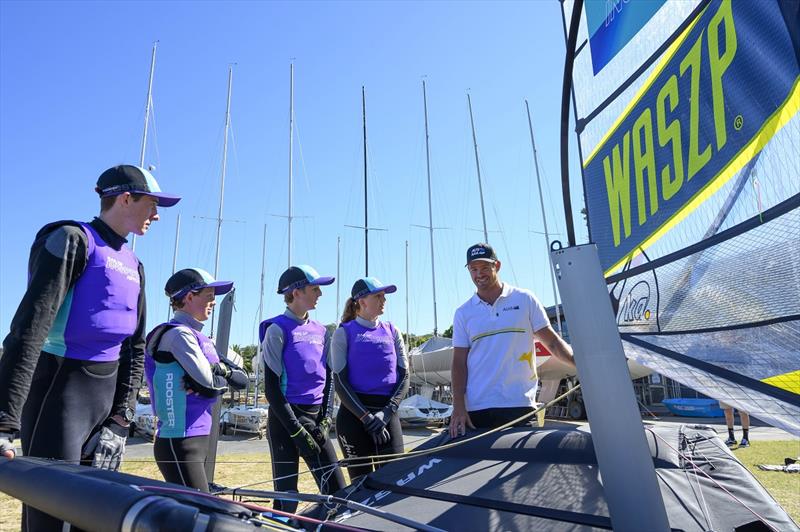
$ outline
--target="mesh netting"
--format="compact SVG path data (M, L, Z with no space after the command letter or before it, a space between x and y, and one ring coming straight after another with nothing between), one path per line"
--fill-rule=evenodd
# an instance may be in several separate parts
M618 301L617 318L627 355L651 369L691 387L704 394L730 404L785 430L800 435L800 274L800 208L795 207L781 214L779 205L771 218L746 231L735 227L720 235L720 242L713 245L699 244L691 254L672 260L667 257L650 267L642 265L611 284L612 293ZM798 202L795 196L785 202L786 210Z

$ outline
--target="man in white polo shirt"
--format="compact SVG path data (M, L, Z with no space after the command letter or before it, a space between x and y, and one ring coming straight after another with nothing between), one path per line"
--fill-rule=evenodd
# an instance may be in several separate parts
M467 268L478 292L454 312L453 341L454 352L452 370L453 411L449 430L452 438L465 434L467 428L495 428L533 411L538 383L535 355L534 336L556 357L574 366L571 347L550 327L544 308L532 292L501 282L498 275L501 265L493 249L488 244L478 243L467 250Z

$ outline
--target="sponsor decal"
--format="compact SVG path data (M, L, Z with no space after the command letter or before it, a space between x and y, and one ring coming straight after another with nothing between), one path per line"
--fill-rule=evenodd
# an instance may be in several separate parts
M433 458L426 463L421 465L420 465L416 472L412 471L406 476L396 481L396 485L401 486L407 484L420 476L427 471L433 468L437 464L443 460L437 458Z
M176 423L174 396L175 392L174 387L174 372L170 372L166 374L165 389L165 393L167 413L167 422L170 428L174 428Z
M650 309L651 293L650 285L645 279L634 284L625 294L620 303L619 312L617 318L619 325L635 323L649 320L652 314Z
M132 281L138 284L140 280L137 269L131 268L127 266L119 260L109 256L106 259L106 268L124 275L128 281Z
M356 341L361 342L377 344L393 344L395 339L387 337L380 335L373 335L373 331L369 331L371 332L359 333L356 337Z
M628 0L590 0L584 4L587 23L590 35L589 44L591 54L593 73L597 75L638 33L667 0L634 1Z
M320 335L319 333L309 331L297 330L293 330L292 333L292 338L294 343L307 343L317 345L324 345L324 335Z

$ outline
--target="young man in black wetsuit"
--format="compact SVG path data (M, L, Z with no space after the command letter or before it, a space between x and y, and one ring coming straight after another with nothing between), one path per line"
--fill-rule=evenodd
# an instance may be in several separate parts
M61 221L49 224L38 232L30 253L28 287L13 318L0 363L0 452L13 457L13 437L19 431L24 455L83 463L111 469L119 468L142 377L144 355L145 299L143 266L126 244L128 233L144 235L152 222L158 220L157 206L167 207L177 204L179 197L162 193L156 181L147 170L129 165L120 165L107 170L98 178L96 190L101 199L101 214L90 222ZM22 529L34 531L62 529L62 522L27 506L23 510Z

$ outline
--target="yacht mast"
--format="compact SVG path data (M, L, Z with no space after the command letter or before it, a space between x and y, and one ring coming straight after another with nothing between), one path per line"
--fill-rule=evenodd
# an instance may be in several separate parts
M222 223L223 219L224 189L226 173L227 156L229 131L230 127L230 113L232 82L232 66L229 66L225 124L223 150L222 166L221 171L219 204L217 222L215 253L214 278L217 279L219 272L219 265L221 234ZM214 310L212 310L211 323L211 334L213 337L214 327Z
M260 324L263 320L263 305L265 285L265 257L266 247L267 225L264 223L262 242L262 256L260 282L260 294L258 312L258 323ZM255 383L254 404L254 408L258 408L259 394L260 368L261 364L257 362L255 365ZM258 358L260 351L260 346L256 345L256 358Z
M290 86L289 109L289 161L288 168L289 168L288 179L288 258L287 268L292 266L292 242L293 198L293 132L294 126L293 103L293 63L290 63Z
M363 132L363 143L364 189L364 227L365 249L365 276L369 276L369 247L368 234L369 230L368 219L368 189L367 178L368 174L367 165L367 139L366 118L365 95L365 89L362 85L362 110Z
M430 170L430 152L429 141L428 118L426 84L424 79L422 82L423 90L425 132L426 148L426 161L427 177L428 199L429 222L428 226L430 239L430 249L431 257L433 304L434 327L433 336L438 336L437 302L436 295L436 281L435 270L434 247L434 231L432 217L431 171ZM408 242L406 242L406 249L407 251ZM484 221L484 231L485 229L485 219Z
M175 239L173 255L172 270L172 274L176 273L177 257L179 241L180 224L181 218L181 213L178 213L176 224ZM167 319L168 322L172 314L171 302L168 306L168 314Z
M535 166L538 190L543 223L546 247L546 252L548 255L548 259L550 275L555 306L555 310L559 334L563 334L560 312L560 308L554 273L552 262L549 259L549 246L550 240L544 204L537 154L528 101L526 98L525 102Z
M479 189L483 227L484 242L488 244L488 233L486 221L482 183L480 166L478 152L478 148L474 123L470 94L467 92L468 103L473 141Z
M151 62L149 74L148 85L143 132L139 162L139 167L144 168L145 157L149 120L152 107L152 88L156 55L157 45L158 41L154 41L151 56ZM131 249L135 252L136 242L136 234L134 234L131 243Z

